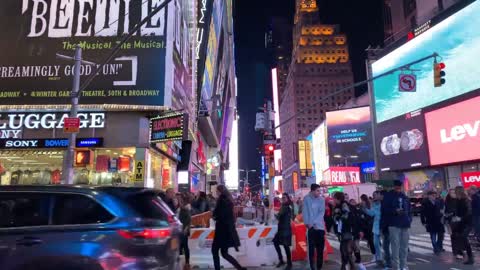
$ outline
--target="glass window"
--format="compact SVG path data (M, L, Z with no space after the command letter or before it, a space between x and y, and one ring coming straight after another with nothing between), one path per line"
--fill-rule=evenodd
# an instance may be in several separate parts
M53 211L53 225L65 225L90 224L105 223L113 219L113 216L99 204L95 201L87 196L75 194L67 194L63 195L57 195L55 198L55 203Z
M49 225L50 195L46 194L26 193L2 194L0 192L0 228L18 227L39 226Z

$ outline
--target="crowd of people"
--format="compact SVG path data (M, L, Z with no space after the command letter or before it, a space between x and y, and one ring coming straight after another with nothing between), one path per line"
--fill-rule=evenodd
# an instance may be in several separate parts
M348 199L348 194L340 192L333 194L333 199L320 196L320 186L313 184L309 195L305 197L303 205L303 216L304 222L308 229L308 253L310 269L321 269L322 263L323 237L325 232L334 232L339 240L342 265L340 269L364 269L361 259L359 242L363 240L367 242L375 262L386 269L402 270L407 269L407 259L409 251L409 233L412 222L412 211L409 199L402 190L402 181L395 181L394 189L390 191L375 191L372 196L362 195L358 204L354 199ZM467 265L472 265L474 261L472 249L469 237L472 231L480 241L480 191L475 187L470 188L467 193L462 186L449 191L446 198L439 197L436 191L429 191L422 201L421 220L431 238L433 252L438 255L445 251L443 244L444 234L447 229L451 237L453 255ZM312 256L317 250L317 258ZM321 225L322 216L325 226ZM316 259L317 264L312 263Z
M372 196L362 195L359 202L349 198L348 194L339 192L326 197L322 196L320 186L316 184L311 185L310 193L303 198L297 198L294 202L287 192L273 202L279 211L275 216L278 221L278 229L273 239L273 243L279 259L278 267L284 266L288 270L292 268L291 250L292 238L291 222L300 214L307 229L308 263L311 270L322 270L325 233L335 233L340 243L341 269L364 269L360 249L360 241L366 241L373 256L373 262L386 269L402 270L407 269L407 259L409 251L409 233L412 222L412 212L410 200L402 190L402 181L395 181L393 191L375 191ZM225 186L219 185L216 190L217 197L200 192L195 195L189 192L175 194L171 188L160 196L182 222L184 235L181 241L180 250L185 255L186 269L189 269L189 256L188 239L190 232L192 215L213 211L216 232L212 245L212 254L215 270L220 269L220 255L238 270L245 270L228 252L228 248L238 249L240 243L236 227L236 219L233 206L256 207L269 207L268 199L262 199L258 196L248 197L241 194L234 199ZM431 237L433 253L438 255L444 252L443 242L446 231L450 236L453 255L456 259L463 260L464 264L470 265L474 263L470 234L473 230L479 245L480 241L480 190L473 186L467 191L461 186L449 191L445 198L433 190L427 192L421 203L420 220ZM281 251L282 246L286 257L286 262Z

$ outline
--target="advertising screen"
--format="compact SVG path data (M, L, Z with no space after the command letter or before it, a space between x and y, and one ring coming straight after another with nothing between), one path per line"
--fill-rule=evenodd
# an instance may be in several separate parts
M77 43L83 48L82 59L101 64L125 35L164 1L152 0L141 4L110 0L98 1L22 0L24 1L0 1L0 27L2 34L0 41L0 104L70 104L70 92L72 85L73 61L57 59L56 53L72 57ZM156 14L130 39L120 49L81 95L81 103L96 104L164 105L165 69L167 9L165 8ZM82 81L94 72L95 66L82 65L80 71Z
M425 120L422 111L419 110L396 118L386 122L378 124L376 128L376 144L378 163L379 171L392 171L425 166L429 166L428 149L426 139Z
M464 188L467 189L471 187L472 186L480 187L480 172L466 172L461 174L461 178Z
M425 114L426 125L429 145L430 163L434 165L480 159L480 155L478 151L480 148L480 110L479 112L480 97L476 97Z
M338 165L348 163L359 163L373 160L373 146L370 117L370 107L360 107L362 108L357 108L328 112L326 114L326 120L328 139L328 143L329 161L331 165L334 164Z
M373 81L374 95L376 111L376 118L378 123L382 122L448 99L471 91L480 88L480 76L478 76L478 59L480 59L480 32L477 28L480 24L480 0L475 2L434 26L430 29L377 61L372 66L373 77L395 68L432 54L435 52L439 54L445 64L446 82L441 88L434 88L433 71L433 59L410 66L417 78L416 92L399 92L398 80L401 72L396 72Z
M311 135L312 139L312 159L314 174L316 178L316 182L319 183L324 180L323 177L323 172L328 169L329 165L328 154L327 149L326 134L325 123L323 123L315 129Z

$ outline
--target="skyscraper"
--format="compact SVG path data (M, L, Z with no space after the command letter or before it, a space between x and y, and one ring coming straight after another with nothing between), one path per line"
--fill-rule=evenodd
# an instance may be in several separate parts
M280 123L290 120L281 126L282 142L281 141L284 187L285 191L292 191L306 185L305 177L309 174L300 170L298 154L298 141L304 139L322 122L326 111L334 110L354 96L354 90L351 89L324 100L322 98L338 89L353 83L353 75L350 62L346 35L340 33L339 25L328 25L320 23L318 6L316 0L296 0L296 10L294 19L292 60L288 72L285 89L280 97Z

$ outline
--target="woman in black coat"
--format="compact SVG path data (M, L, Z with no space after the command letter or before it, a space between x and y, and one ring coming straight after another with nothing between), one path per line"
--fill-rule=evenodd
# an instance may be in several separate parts
M212 252L215 270L221 270L219 252L220 250L222 257L239 270L246 270L232 256L228 254L228 248L234 247L237 251L240 244L239 237L236 228L233 208L234 206L232 196L224 185L217 185L217 191L218 197L213 215L216 222L214 239L212 245Z
M472 229L472 215L471 204L467 196L463 187L460 186L455 188L455 192L457 199L456 211L455 215L452 219L452 234L459 238L459 244L462 250L466 250L467 256L467 260L463 263L469 265L474 264L472 249L468 237Z
M292 243L292 238L291 223L293 215L292 205L293 205L292 201L287 193L283 193L282 198L282 203L281 208L277 216L278 222L278 229L273 239L274 246L277 253L279 259L279 263L276 267L280 267L284 265L283 257L280 248L281 244L284 248L287 259L287 267L284 269L288 270L292 268L292 263L291 256L290 247Z

